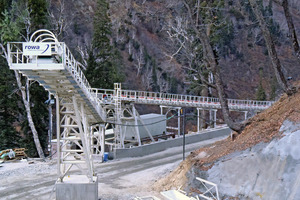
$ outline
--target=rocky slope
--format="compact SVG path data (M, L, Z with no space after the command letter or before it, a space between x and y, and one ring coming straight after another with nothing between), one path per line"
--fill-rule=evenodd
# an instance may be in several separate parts
M232 197L237 197L240 199L270 199L274 200L289 199L299 199L300 192L299 188L300 180L300 123L286 120L282 125L279 131L282 132L282 137L274 139L269 143L261 143L241 152L225 157L219 161L210 169L206 172L206 178L219 185L219 191L223 196Z
M238 199L297 199L297 194L299 197L300 164L300 147L300 119L299 115L300 111L300 91L292 97L283 96L275 105L251 119L251 124L239 135L234 140L230 137L205 148L202 148L192 153L186 161L182 162L180 166L167 177L159 181L155 187L156 189L160 188L169 189L173 187L178 187L183 185L185 190L191 193L198 190L200 185L196 184L195 177L198 176L218 184L219 192L222 197L234 197Z

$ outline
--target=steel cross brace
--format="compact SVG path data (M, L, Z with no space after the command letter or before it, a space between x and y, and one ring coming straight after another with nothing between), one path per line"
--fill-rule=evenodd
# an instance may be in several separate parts
M71 98L59 98L56 94L56 107L57 129L57 142L58 164L58 169L59 181L63 182L64 177L69 173L73 166L77 167L81 170L84 175L85 173L91 182L93 181L94 171L91 148L91 132L88 120L83 103L81 103L80 110L75 95Z

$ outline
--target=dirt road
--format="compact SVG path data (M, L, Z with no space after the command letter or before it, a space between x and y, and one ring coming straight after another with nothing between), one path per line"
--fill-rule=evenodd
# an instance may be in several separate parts
M113 160L106 163L99 163L95 162L95 170L99 178L99 185L98 187L99 199L104 200L125 200L132 199L136 196L145 196L154 195L159 197L159 195L151 190L151 185L157 180L164 176L177 167L182 159L182 147L168 149L168 150L147 156L136 158L130 158L118 160ZM44 200L55 199L55 194L54 187L57 176L56 171L56 165L54 161L51 162L19 165L20 167L16 168L17 163L4 163L0 170L0 200L31 200L35 199ZM188 145L186 147L186 156L192 151L203 146L224 138L222 137ZM14 166L15 169L9 170L10 166Z

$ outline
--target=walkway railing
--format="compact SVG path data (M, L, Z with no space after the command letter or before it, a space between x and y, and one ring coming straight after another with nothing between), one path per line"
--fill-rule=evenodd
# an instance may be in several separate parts
M93 107L96 111L100 118L105 121L106 117L106 113L102 107L100 99L95 97L98 95L93 93L95 92L91 87L83 72L80 67L79 63L75 59L71 52L66 45L62 42L48 42L51 46L51 57L46 59L41 57L36 56L24 55L22 49L22 42L15 42L13 43L8 43L8 49L9 61L11 68L22 71L22 69L27 70L29 69L34 70L68 70L72 76L73 79L76 83L76 87L80 87L84 94L91 103Z
M97 98L97 95L94 90L92 90L90 85L79 65L70 51L66 45L64 45L64 56L63 61L64 59L64 64L72 75L74 79L75 80L91 103L94 108L103 121L107 120L106 119L106 113L104 109L102 107L101 102L99 98Z
M121 101L131 101L140 104L165 105L168 106L193 107L208 109L220 109L221 107L220 102L218 98L199 96L185 95L153 92L129 90L121 90ZM98 113L102 119L105 119L105 111L102 109L101 104L113 103L114 99L114 90L92 88L83 73L78 63L73 56L67 46L63 43L51 43L51 47L53 50L53 56L62 55L62 58L57 60L59 67L63 64L72 75L75 80ZM236 99L228 99L228 105L230 110L263 110L271 106L275 102L271 101L238 100ZM28 64L34 62L30 56L24 56L22 53L21 43L9 43L9 49L10 62L14 64ZM63 53L58 51L62 49Z
M219 98L207 97L202 96L182 95L178 94L162 93L141 91L127 90L121 90L121 100L126 101L131 101L137 103L143 104L164 105L170 106L191 107L196 107L210 109L220 109L221 107L220 103ZM234 110L243 110L247 111L250 110L262 110L266 109L271 106L275 102L271 101L263 101L247 100L227 99L228 103L229 109ZM114 90L110 90L100 89L93 88L94 94L101 100L106 100L106 103L112 102L114 99Z

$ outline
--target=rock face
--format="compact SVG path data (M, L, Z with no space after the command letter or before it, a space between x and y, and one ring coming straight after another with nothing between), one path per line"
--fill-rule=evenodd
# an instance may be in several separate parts
M294 200L299 199L300 193L300 125L286 120L283 124L280 130L283 132L283 137L274 140L268 144L261 143L253 147L242 152L236 153L223 158L214 164L214 166L204 174L208 180L213 182L218 185L220 195L224 197L237 197L240 199L267 199L278 200L287 199Z

